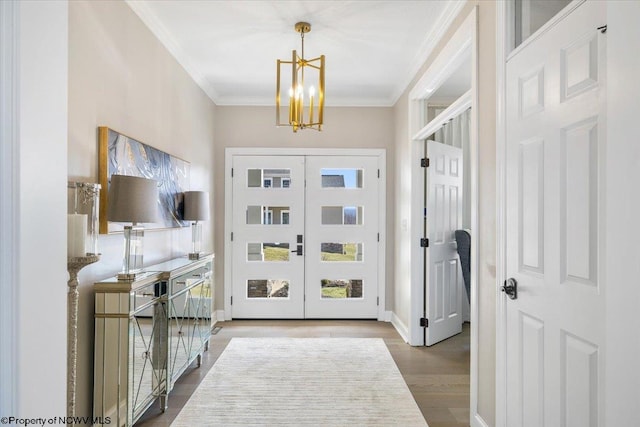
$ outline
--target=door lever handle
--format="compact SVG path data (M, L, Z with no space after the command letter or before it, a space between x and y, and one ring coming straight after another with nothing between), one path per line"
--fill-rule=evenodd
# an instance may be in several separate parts
M303 254L303 245L299 244L297 245L297 249L291 251L292 253L295 252L298 256L302 256Z
M506 280L505 280L504 284L501 288L501 291L505 293L509 298L513 300L517 299L517 282L514 278L510 278Z

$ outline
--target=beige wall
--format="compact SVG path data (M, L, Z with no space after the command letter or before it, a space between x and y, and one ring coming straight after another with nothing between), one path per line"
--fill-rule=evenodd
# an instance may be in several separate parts
M215 132L215 214L218 219L215 223L215 236L224 236L224 149L229 147L326 148L382 148L387 150L387 215L386 282L387 286L386 299L387 310L393 308L393 266L394 254L393 219L395 214L393 194L394 185L393 108L368 108L326 107L324 119L326 124L321 132L306 130L293 133L290 127L275 127L275 107L230 107L219 106L216 113ZM216 261L215 270L217 309L223 310L224 258L224 239L217 237L215 244Z
M479 105L478 112L479 134L479 228L478 233L479 243L478 270L479 274L478 297L479 310L478 343L478 413L490 426L495 425L495 321L497 284L496 279L496 152L496 26L496 3L479 0L473 2L479 4L479 54L478 77Z
M394 108L396 155L396 169L399 173L396 183L395 203L398 208L395 225L396 239L395 305L393 309L401 322L408 322L410 303L410 283L405 278L409 277L410 257L407 248L411 238L402 221L410 219L410 193L405 189L410 188L411 174L402 172L410 170L410 150L408 130L408 93L437 56L474 7L478 5L478 77L479 99L478 112L479 134L479 228L477 232L479 241L478 268L479 274L478 297L479 304L478 371L478 413L488 425L495 425L495 344L496 262L496 190L495 171L496 149L495 145L496 101L496 6L494 2L478 0L470 0L464 7L430 57L425 63Z
M214 154L213 150L215 106L125 3L120 1L69 1L69 115L68 170L69 180L98 182L97 126L105 125L191 163L191 189L213 191ZM79 334L77 416L87 416L92 414L93 353L93 282L114 274L120 269L122 252L122 234L100 236L99 242L102 258L98 263L84 269L80 274ZM146 265L188 253L191 233L186 229L146 232L144 253ZM213 250L213 221L204 222L204 250Z
M395 322L399 321L406 334L409 323L411 298L411 286L410 282L411 270L411 236L407 225L411 217L411 153L409 144L408 113L408 91L405 92L396 103L394 110L395 132L395 169L397 173L395 185L394 202L396 209L396 215L394 224L396 243L395 259L394 284L394 299L393 312L396 317Z

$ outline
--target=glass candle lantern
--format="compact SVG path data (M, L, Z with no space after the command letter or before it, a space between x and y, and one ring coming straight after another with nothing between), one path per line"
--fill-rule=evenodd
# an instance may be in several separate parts
M100 184L79 182L68 182L68 226L67 231L68 239L67 243L68 253L68 257L82 257L95 255L99 255L98 246L98 231L99 193L101 188Z

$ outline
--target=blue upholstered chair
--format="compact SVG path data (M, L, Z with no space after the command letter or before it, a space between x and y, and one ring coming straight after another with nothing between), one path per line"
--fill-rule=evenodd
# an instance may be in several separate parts
M470 233L466 230L455 230L455 237L457 244L457 251L459 255L462 272L468 300L470 304L470 248L471 238Z

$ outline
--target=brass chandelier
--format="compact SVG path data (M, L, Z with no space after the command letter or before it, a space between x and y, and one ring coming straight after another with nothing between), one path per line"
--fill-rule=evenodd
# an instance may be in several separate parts
M304 35L311 31L311 24L304 22L297 22L294 28L301 36L302 47L300 57L294 49L291 61L277 60L276 122L277 126L291 126L295 133L300 129L312 129L320 131L323 124L324 92L325 60L324 55L311 59L304 59ZM283 64L291 64L291 83L286 82L281 85L281 69ZM281 100L288 97L288 122L281 123ZM284 95L281 91L288 85L288 90Z

